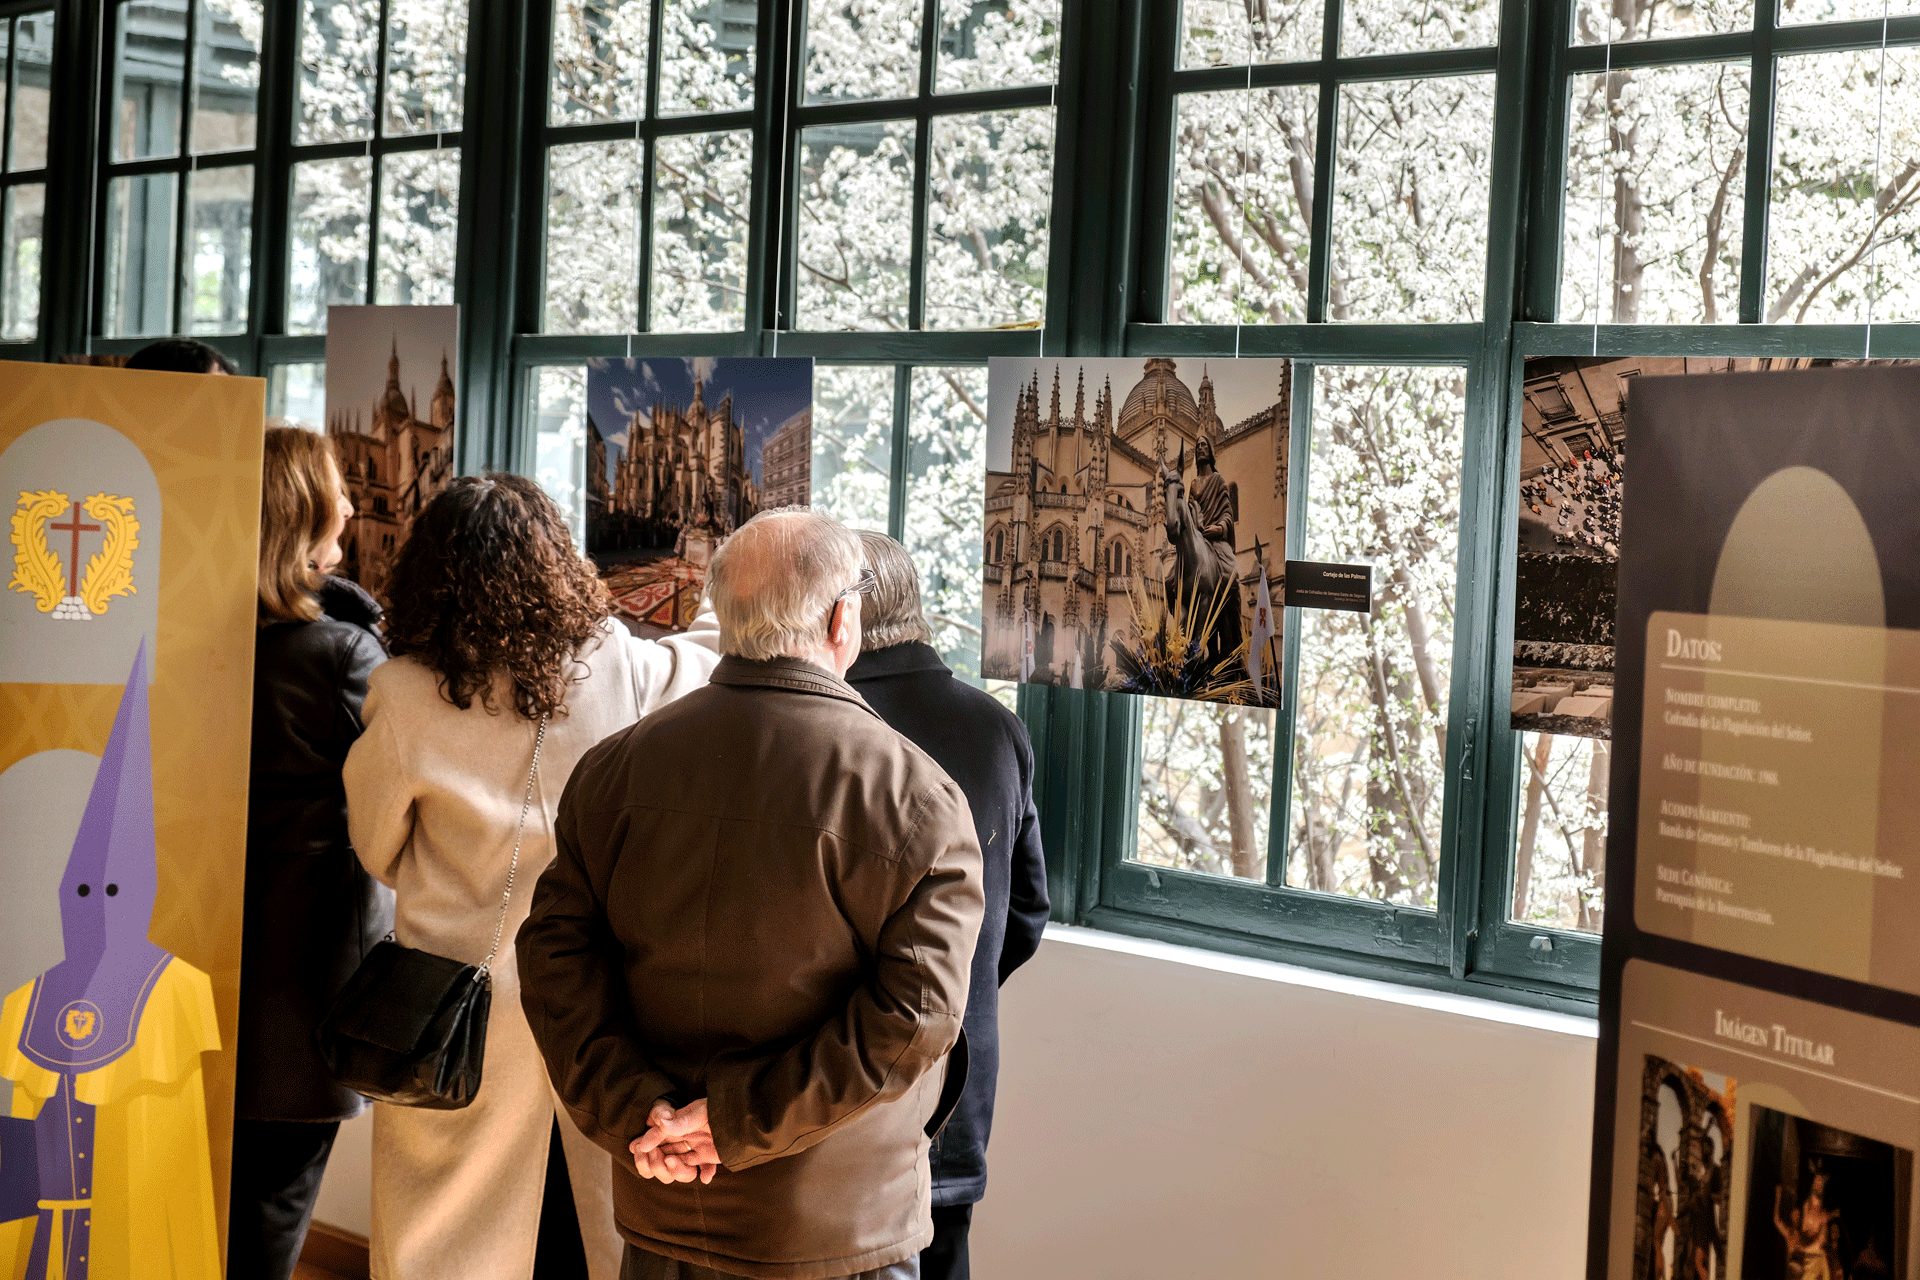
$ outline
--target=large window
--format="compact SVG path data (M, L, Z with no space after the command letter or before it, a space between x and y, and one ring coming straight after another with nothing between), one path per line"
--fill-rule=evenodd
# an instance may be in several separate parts
M103 243L99 331L106 337L237 334L249 331L253 296L253 216L259 147L260 54L264 15L262 0L121 0L111 8L111 118L102 122L106 163L100 224Z
M0 56L4 61L4 80L0 80L0 343L32 340L39 334L43 246L46 220L49 116L51 99L55 15L45 9L0 18Z
M272 412L321 419L325 307L338 302L460 302L462 463L534 473L580 522L586 488L585 378L592 359L799 355L816 360L810 480L814 503L854 525L899 535L919 560L939 645L960 674L977 677L982 571L1007 554L980 520L989 357L1291 358L1288 542L1265 555L1373 565L1371 613L1285 611L1282 707L1256 710L1035 687L1012 694L1040 752L1038 789L1060 919L1566 1008L1590 1003L1606 906L1607 740L1513 730L1519 493L1548 467L1584 466L1567 441L1625 453L1619 387L1581 428L1532 429L1546 381L1613 360L1620 388L1644 371L1920 355L1920 12L1910 0L496 0L472 6L440 0L0 0L0 340L18 353L126 352L161 332L200 333L270 379ZM89 118L84 171L63 168L61 129ZM1117 542L1100 567L1120 578L1147 567Z

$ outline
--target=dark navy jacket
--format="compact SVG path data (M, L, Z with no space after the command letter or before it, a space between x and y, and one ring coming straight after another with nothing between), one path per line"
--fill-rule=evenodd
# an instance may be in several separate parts
M932 757L958 785L971 807L983 855L986 906L973 961L969 997L963 1021L969 1048L969 1075L959 1104L931 1150L934 1205L974 1204L985 1195L985 1154L990 1132L999 1057L997 1023L1000 984L1037 951L1049 910L1045 865L1031 789L1034 758L1025 725L989 695L954 678L933 647L915 641L862 654L847 674L848 683L896 730Z

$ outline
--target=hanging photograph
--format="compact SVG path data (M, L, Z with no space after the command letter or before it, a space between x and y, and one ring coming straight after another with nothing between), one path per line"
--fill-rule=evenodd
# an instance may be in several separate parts
M622 620L638 635L654 637L685 629L696 616L711 556L728 534L761 510L810 504L813 371L811 358L696 357L635 360L595 358L588 366L586 550L601 570Z
M1641 1277L1719 1277L1727 1274L1736 1089L1735 1080L1647 1054L1642 1071L1639 1162L1633 1275Z
M1757 1105L1753 1111L1742 1272L1747 1276L1821 1275L1875 1280L1908 1275L1909 1205L1912 1189L1912 1153L1851 1132Z
M458 308L454 306L330 306L326 345L326 432L334 441L355 512L342 538L343 559L337 572L384 600L392 563L415 517L455 476Z
M1268 707L1280 704L1280 603L1283 597L1291 368L1287 360L1089 359L1001 358L990 361L984 550L983 673L984 677Z
M1840 366L1887 365L1907 362L1781 358L1536 357L1526 360L1523 392L1512 683L1512 728L1519 731L1608 739L1611 735L1615 598L1627 453L1626 408L1634 378Z

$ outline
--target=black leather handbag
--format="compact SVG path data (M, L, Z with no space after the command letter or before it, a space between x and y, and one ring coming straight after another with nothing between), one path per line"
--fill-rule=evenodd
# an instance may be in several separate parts
M491 995L490 968L497 953L512 895L526 819L534 793L547 720L544 716L538 729L510 865L492 944L486 960L476 966L396 943L391 933L367 953L317 1029L314 1041L323 1061L336 1080L368 1097L391 1104L445 1110L469 1106L481 1087Z

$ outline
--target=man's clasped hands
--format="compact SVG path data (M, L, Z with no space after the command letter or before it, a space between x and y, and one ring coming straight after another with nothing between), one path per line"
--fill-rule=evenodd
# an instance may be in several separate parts
M665 1099L657 1100L648 1114L648 1130L629 1145L638 1173L666 1184L691 1182L697 1177L703 1185L711 1182L720 1165L708 1118L707 1099L701 1098L677 1110Z

